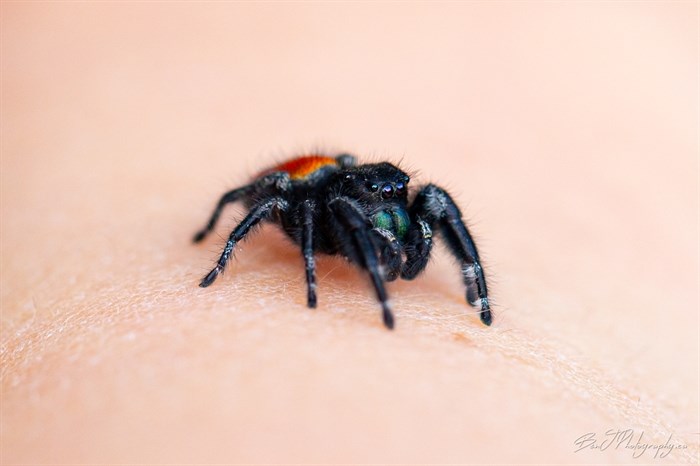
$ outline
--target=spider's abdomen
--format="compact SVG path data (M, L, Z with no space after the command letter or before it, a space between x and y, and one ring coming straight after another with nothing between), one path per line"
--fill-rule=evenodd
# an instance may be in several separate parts
M315 173L319 170L325 167L341 167L337 158L319 155L303 156L286 161L261 173L258 177L266 175L275 172L287 172L292 180L301 180L306 178Z

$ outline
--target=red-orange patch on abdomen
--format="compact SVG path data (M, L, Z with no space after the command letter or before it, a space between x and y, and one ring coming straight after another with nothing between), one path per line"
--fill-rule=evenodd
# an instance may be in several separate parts
M303 156L282 163L270 169L264 171L260 176L275 172L280 172L280 171L289 173L291 179L302 179L306 177L321 168L328 165L336 165L337 163L336 159L332 157L317 155L312 155L308 156Z

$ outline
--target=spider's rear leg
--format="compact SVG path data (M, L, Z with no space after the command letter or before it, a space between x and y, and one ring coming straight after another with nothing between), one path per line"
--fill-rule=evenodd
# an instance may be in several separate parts
M384 277L386 281L392 281L398 278L401 271L402 261L401 246L394 234L390 231L382 228L373 228L370 233L370 237L375 247L379 252L381 264L384 268Z
M224 269L237 243L243 239L249 231L261 221L270 218L270 216L275 209L285 210L289 207L287 201L279 197L273 197L262 201L252 208L246 217L234 229L230 235L225 247L215 267L204 277L200 283L199 287L207 287L213 283L218 276Z
M223 195L218 202L205 227L194 235L193 242L198 243L205 239L208 234L213 230L217 223L222 211L226 205L243 199L252 193L257 192L259 196L263 193L268 196L276 195L288 190L290 183L290 179L288 173L284 172L275 172L257 179L254 183L231 190Z
M469 304L479 308L481 321L487 325L491 325L492 319L486 282L475 244L462 219L462 214L450 196L442 189L434 185L430 184L421 189L410 209L413 218L421 218L432 228L439 226L451 252L456 256L461 263L461 268L464 282L466 286L466 299Z
M242 198L251 190L251 185L241 187L231 190L223 195L218 202L209 220L204 228L195 234L193 238L193 242L197 243L202 241L214 228L218 220L223 209L227 204L235 202Z
M307 304L309 308L315 308L317 304L316 290L315 267L313 240L313 222L315 205L312 200L307 200L302 205L302 211L303 219L301 243L305 263L307 286Z
M394 318L388 303L388 298L380 271L377 257L378 253L371 240L369 232L371 228L367 219L358 205L351 199L344 197L338 197L329 202L328 206L338 223L337 235L342 238L341 243L342 252L355 261L369 272L377 297L381 304L384 324L389 330L394 328ZM349 233L351 238L346 238Z

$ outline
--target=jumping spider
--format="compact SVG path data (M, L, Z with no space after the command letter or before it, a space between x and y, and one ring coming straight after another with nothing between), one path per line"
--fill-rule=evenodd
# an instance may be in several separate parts
M476 247L464 223L459 209L446 191L432 184L421 187L410 202L408 194L409 175L387 162L357 165L355 156L343 154L334 157L314 155L295 158L262 172L249 184L225 193L219 201L206 227L195 235L194 242L200 242L213 230L225 205L242 199L248 210L246 217L234 228L216 265L201 281L200 287L210 286L224 269L236 246L255 225L264 220L277 223L292 240L301 247L306 266L307 298L308 308L317 307L314 252L344 256L368 272L382 309L384 323L390 330L394 325L394 318L389 305L384 283L400 277L410 281L425 269L431 252L434 229L439 229L451 251L461 264L467 302L480 310L481 321L488 326L492 321L486 282Z

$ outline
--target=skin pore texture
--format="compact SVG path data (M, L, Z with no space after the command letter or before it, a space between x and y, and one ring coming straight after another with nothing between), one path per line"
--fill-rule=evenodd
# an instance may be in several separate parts
M698 462L698 11L695 3L234 4L222 3L15 3L2 3L1 338L2 464L231 463L387 463L690 464ZM461 207L482 256L493 304L494 324L486 328L465 302L459 268L437 238L434 256L425 273L412 282L398 281L387 285L396 319L395 331L385 329L367 275L337 257L317 256L318 308L307 309L302 252L272 226L261 228L238 248L227 272L206 290L198 287L244 209L228 207L213 235L200 245L190 244L221 195L272 164L315 146L356 153L362 162L390 161L410 172L412 188L431 181L447 188ZM596 450L575 441L589 433L602 443L609 432L633 430L633 440ZM648 443L648 450L624 448Z

